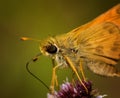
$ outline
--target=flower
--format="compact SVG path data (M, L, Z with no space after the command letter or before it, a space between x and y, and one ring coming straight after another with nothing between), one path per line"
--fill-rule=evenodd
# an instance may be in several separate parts
M102 98L108 95L99 95L99 92L95 89L92 88L92 82L90 81L83 81L83 82L85 86L88 90L88 92L86 92L86 90L82 84L78 81L77 80L74 84L67 81L60 86L60 90L55 92L54 94L48 94L47 98Z

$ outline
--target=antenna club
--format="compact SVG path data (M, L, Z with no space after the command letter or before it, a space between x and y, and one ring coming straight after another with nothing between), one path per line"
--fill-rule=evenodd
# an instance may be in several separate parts
M38 42L42 41L37 39L26 37L21 37L20 39L23 41L30 40Z
M26 37L21 37L20 40L25 41L30 39Z

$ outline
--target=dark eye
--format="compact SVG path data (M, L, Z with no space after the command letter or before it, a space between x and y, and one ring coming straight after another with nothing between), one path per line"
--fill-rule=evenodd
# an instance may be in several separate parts
M46 50L47 52L52 54L57 52L57 47L55 45L51 45L47 47Z

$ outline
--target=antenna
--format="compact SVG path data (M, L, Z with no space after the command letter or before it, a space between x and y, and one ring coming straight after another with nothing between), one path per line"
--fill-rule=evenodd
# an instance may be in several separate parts
M42 54L40 53L36 55L36 56L26 63L26 69L30 75L31 75L40 82L50 91L49 87L39 78L34 74L33 74L29 68L30 63L31 61L34 62L39 59L37 58Z

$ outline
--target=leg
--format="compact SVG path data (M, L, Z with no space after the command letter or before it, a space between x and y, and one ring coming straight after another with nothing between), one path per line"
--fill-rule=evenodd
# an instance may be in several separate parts
M82 61L80 61L80 65L79 68L80 66L80 71L85 82L86 80L85 75L83 70Z
M57 87L58 85L57 76L55 72L56 67L54 66L57 65L54 59L52 59L53 69L53 74L55 75L55 79L54 80L56 84ZM53 77L53 76L52 75L52 77Z
M66 55L65 58L69 64L73 71L76 75L78 79L85 89L88 94L88 90L82 81L75 67L71 61Z
M58 86L57 75L56 74L56 70L59 66L60 65L56 66L53 68L52 77L50 89L51 89L51 93L54 93L54 88L56 82L56 86Z
M74 78L75 74L72 70L73 74L72 72L72 83L75 83Z

